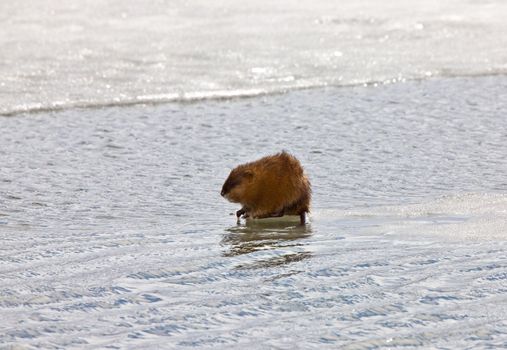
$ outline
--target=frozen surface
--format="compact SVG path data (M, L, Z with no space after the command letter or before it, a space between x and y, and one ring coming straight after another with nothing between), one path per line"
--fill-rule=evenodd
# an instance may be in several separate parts
M331 349L420 348L495 349L507 346L507 159L507 78L501 77L439 79L375 87L317 89L261 98L159 106L74 110L0 118L0 338L0 347L85 349L100 348L230 348ZM298 156L310 175L314 189L314 206L311 224L303 228L283 221L236 226L231 212L238 208L219 197L219 190L231 166L284 148Z
M388 0L331 1L317 0L244 1L222 0L211 1L195 0L190 1L158 0L140 2L133 0L42 0L0 1L0 114L12 115L22 111L52 110L74 106L98 106L252 95L316 86L358 84L376 82L388 83L437 76L500 74L507 72L507 2L500 0L479 1L475 0Z

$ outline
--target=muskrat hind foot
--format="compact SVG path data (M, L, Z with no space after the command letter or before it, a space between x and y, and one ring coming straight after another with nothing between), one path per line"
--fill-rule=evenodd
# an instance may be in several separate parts
M304 212L300 214L300 225L305 225L306 223L306 213Z

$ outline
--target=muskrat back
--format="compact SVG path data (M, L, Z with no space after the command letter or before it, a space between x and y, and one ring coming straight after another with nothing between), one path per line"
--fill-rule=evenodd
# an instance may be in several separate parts
M311 196L311 185L299 161L286 151L277 154L264 157L256 161L240 165L233 169L226 180L222 188L221 195L232 202L242 204L242 208L237 213L238 219L242 214L246 217L259 218L275 217L286 215L299 215L303 224L306 220L306 215L309 211Z

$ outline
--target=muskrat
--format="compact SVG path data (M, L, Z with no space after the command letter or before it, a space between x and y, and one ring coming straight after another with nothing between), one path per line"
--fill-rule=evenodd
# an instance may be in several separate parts
M232 170L222 187L221 195L233 203L240 203L243 207L235 213L237 218L244 217L259 218L280 217L286 215L299 215L301 224L306 224L306 215L309 211L311 196L311 185L299 161L293 156L283 150L281 153L264 157L256 161L240 165Z

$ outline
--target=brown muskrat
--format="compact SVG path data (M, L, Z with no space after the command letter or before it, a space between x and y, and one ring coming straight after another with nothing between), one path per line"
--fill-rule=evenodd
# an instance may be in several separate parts
M221 195L233 203L240 203L243 207L235 213L238 219L242 216L256 219L274 217L280 217L286 215L299 215L301 224L306 223L306 215L309 211L311 196L311 185L299 161L293 156L284 151L280 153L264 157L256 161L240 165L232 170L222 188Z

